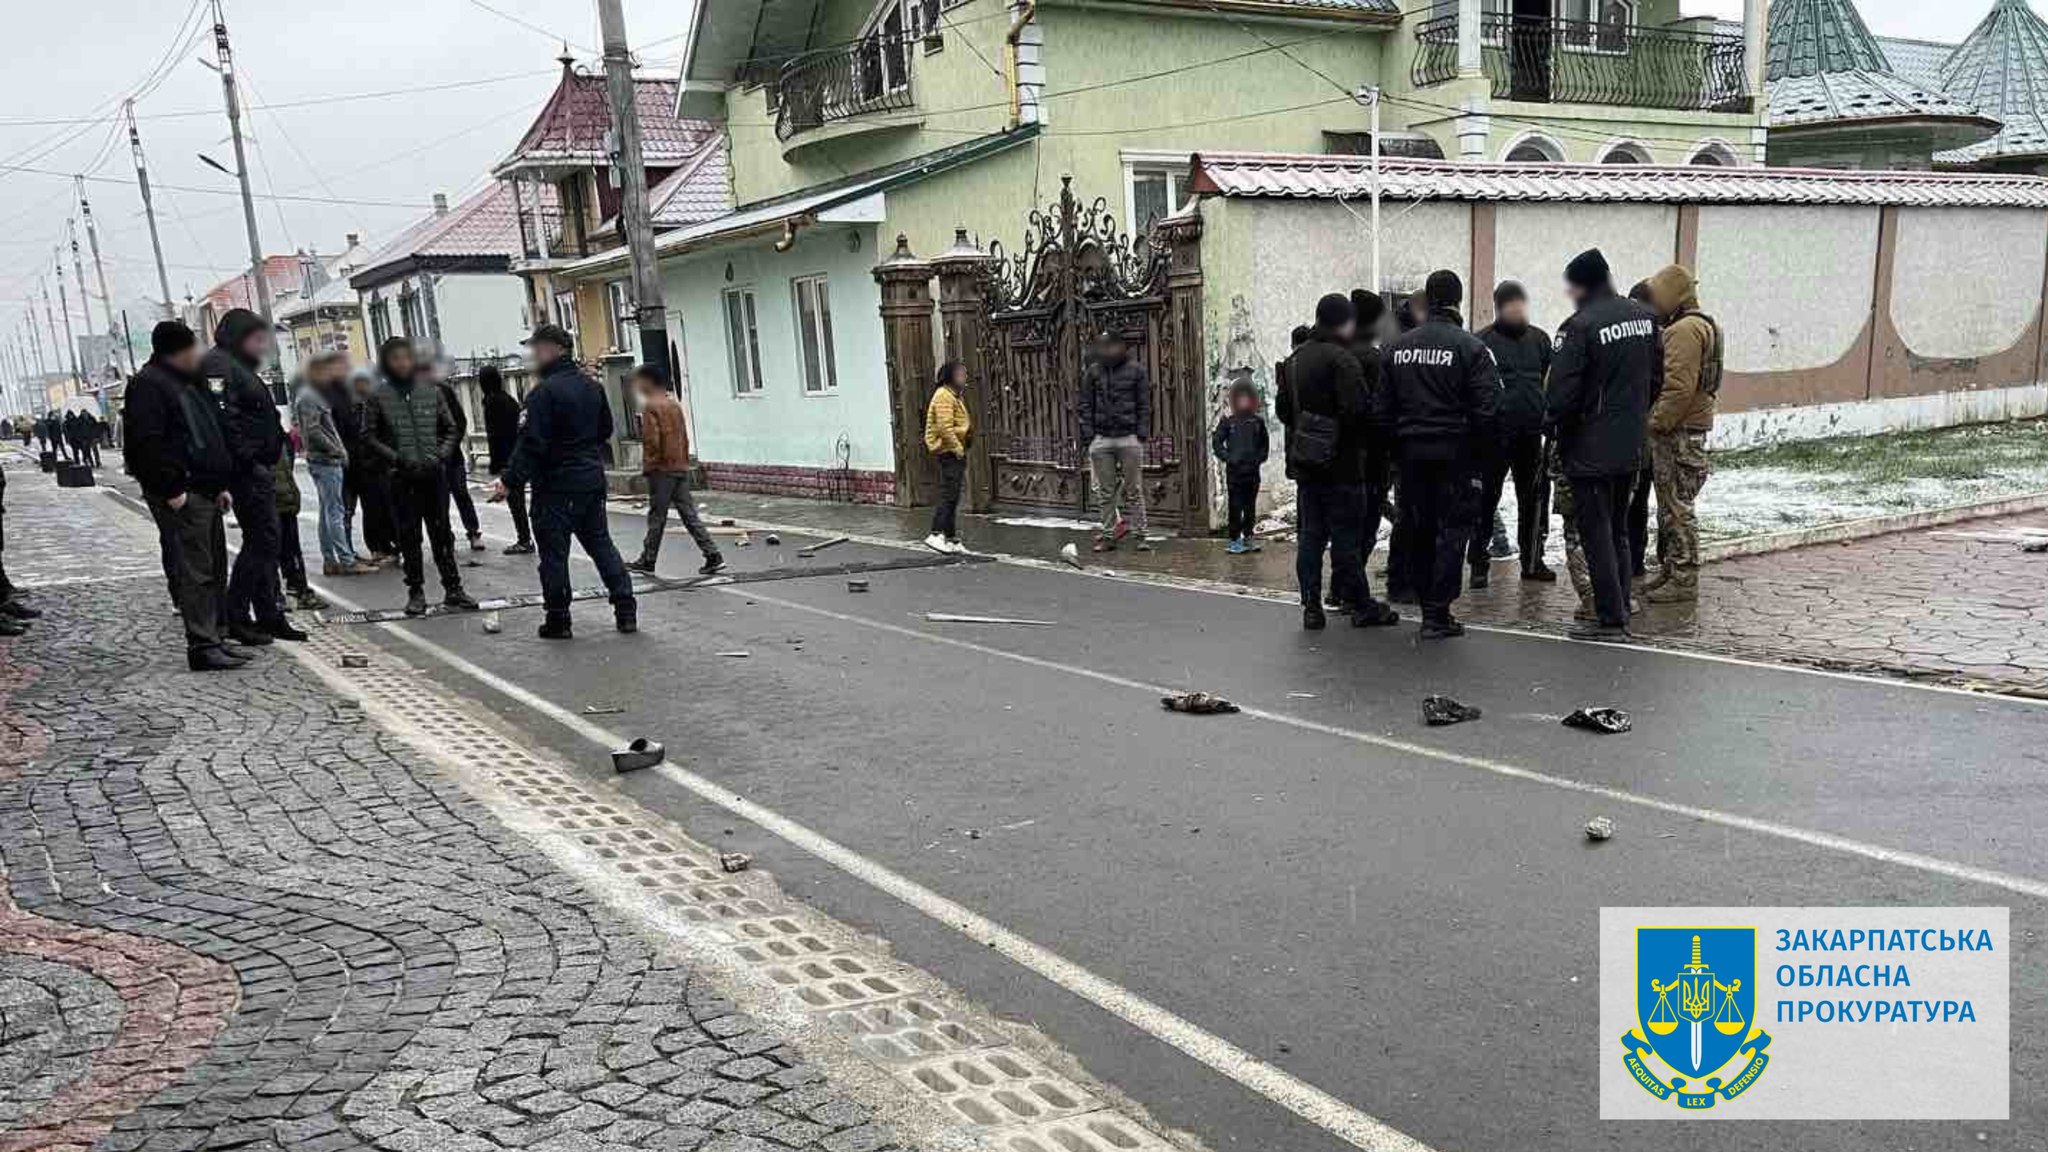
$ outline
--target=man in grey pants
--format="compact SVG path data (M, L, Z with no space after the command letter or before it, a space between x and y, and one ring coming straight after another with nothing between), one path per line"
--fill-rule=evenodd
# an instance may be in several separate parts
M681 405L667 387L663 374L653 367L643 365L633 370L632 381L640 401L643 472L649 491L648 529L640 556L625 566L630 570L653 574L669 512L673 505L704 558L700 573L710 575L724 567L722 554L701 520L688 483L689 447Z
M1143 367L1130 358L1122 332L1104 330L1096 339L1097 360L1085 372L1077 399L1077 418L1102 516L1101 528L1092 547L1095 552L1112 551L1125 531L1135 532L1137 551L1148 551L1142 469L1146 442L1151 436L1151 411L1148 375Z

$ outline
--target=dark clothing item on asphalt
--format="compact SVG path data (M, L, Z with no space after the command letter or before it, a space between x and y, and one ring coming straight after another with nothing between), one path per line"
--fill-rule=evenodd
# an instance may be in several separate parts
M1533 433L1540 433L1545 423L1545 387L1553 356L1553 342L1547 335L1527 324L1513 325L1497 321L1478 333L1479 338L1493 354L1500 382L1498 429L1503 439Z
M401 475L428 473L441 476L444 462L456 452L459 440L456 421L439 386L424 385L413 379L399 379L385 376L371 396L363 441L366 455L384 462Z
M1593 586L1595 612L1601 625L1626 627L1630 615L1628 557L1630 548L1626 513L1634 474L1626 474L1570 478L1579 537Z
M511 459L519 432L521 404L500 386L497 390L485 392L483 399L483 412L488 454L487 471L494 476L502 473Z
M1649 409L1662 384L1663 356L1654 318L1649 308L1615 294L1609 286L1598 291L1560 329L1559 346L1552 363L1546 408L1557 435L1564 473L1571 477L1611 477L1633 472L1641 465Z
M241 547L234 560L227 587L228 620L232 623L263 625L278 620L280 599L278 565L280 541L273 466L245 461L230 486L234 514L241 534Z
M421 537L426 537L444 592L461 591L462 581L454 546L453 534L448 522L447 494L443 472L435 468L425 471L410 471L391 477L389 483L397 550L401 558L405 584L409 591L420 589L425 584Z
M160 533L167 578L181 617L190 651L218 647L222 640L222 626L227 610L223 580L228 564L223 515L216 499L190 495L181 508L172 509L164 499L151 495L146 501Z
M630 575L610 536L603 490L569 491L552 489L535 491L533 506L535 536L539 555L539 573L548 621L568 621L572 594L568 564L568 547L573 536L598 570L615 611L633 612L636 605Z
M526 400L524 423L511 459L502 475L507 483L531 484L537 501L541 493L603 493L606 489L604 452L613 432L612 414L601 387L565 356L547 368Z
M1500 396L1499 375L1487 345L1464 328L1462 319L1453 308L1434 308L1424 323L1394 339L1382 353L1382 381L1376 420L1395 437L1400 458L1462 459L1494 436Z
M124 406L128 435L127 465L148 497L166 499L187 492L209 499L226 490L234 472L234 463L221 429L219 410L201 378L182 374L168 364L153 359L143 365L126 387Z
M1152 437L1150 385L1147 370L1127 356L1113 363L1099 360L1086 371L1080 386L1076 411L1081 441L1085 443L1097 437L1112 439L1136 435L1141 441Z
M1425 455L1403 458L1400 464L1400 489L1403 514L1413 517L1412 546L1409 552L1409 583L1420 605L1425 623L1448 621L1451 606L1462 590L1464 552L1470 531L1466 521L1473 503L1469 489L1473 474L1462 460Z
M1318 608L1321 604L1323 555L1326 547L1330 554L1331 589L1338 603L1353 606L1366 604L1370 600L1359 536L1363 507L1363 491L1357 483L1308 482L1297 483L1297 581L1303 608ZM1337 349L1348 359L1350 353Z
M1256 411L1227 413L1219 422L1212 434L1211 445L1213 454L1222 464L1227 477L1247 472L1255 476L1269 455L1269 434L1264 416Z
M687 473L679 471L647 473L649 502L646 533L640 558L651 565L658 557L669 512L673 507L703 557L708 561L718 559L721 553L699 514L690 486ZM946 457L940 457L943 487ZM941 507L945 503L942 492Z
M224 315L216 331L216 344L202 359L201 372L220 404L224 437L238 464L275 465L282 452L286 436L274 396L257 373L259 365L242 351L243 342L264 329L266 322L247 309L232 309Z
M940 490L933 514L931 533L950 541L958 538L957 518L958 508L962 493L967 464L965 457L954 453L941 453L934 457L939 469Z
M1330 333L1319 328L1308 342L1295 349L1288 363L1292 387L1286 447L1295 478L1301 483L1352 488L1360 484L1362 456L1367 443L1371 411L1362 368L1355 356Z

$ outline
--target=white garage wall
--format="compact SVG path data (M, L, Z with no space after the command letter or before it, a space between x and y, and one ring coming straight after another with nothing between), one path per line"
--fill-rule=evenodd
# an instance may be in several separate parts
M1520 281L1530 294L1532 323L1545 330L1555 330L1573 311L1564 290L1563 273L1566 264L1583 250L1599 247L1612 269L1617 290L1625 293L1631 285L1674 261L1677 241L1677 207L1669 205L1601 204L1534 204L1502 203L1496 212L1495 279ZM1471 287L1471 291L1491 293L1493 285Z
M1900 211L1891 300L1891 318L1909 350L1923 357L1960 358L1988 356L2013 346L2039 312L2044 260L2048 258L2048 216L2029 209L1907 209Z
M1702 307L1717 318L1725 334L1727 370L1753 373L1819 368L1834 362L1848 351L1870 318L1880 215L1877 207L1745 205L1701 207L1697 258Z

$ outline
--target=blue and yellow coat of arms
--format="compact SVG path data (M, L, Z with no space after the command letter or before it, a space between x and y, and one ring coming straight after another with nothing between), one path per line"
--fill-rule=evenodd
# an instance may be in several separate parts
M1753 1025L1756 988L1756 929L1724 927L1638 927L1637 932L1635 985L1639 1024L1621 1037L1627 1052L1625 1062L1633 1079L1658 1099L1673 1098L1681 1109L1711 1108L1718 1098L1732 1100L1753 1085L1768 1065L1769 1036ZM1660 1060L1672 1074L1658 1075L1648 1061Z

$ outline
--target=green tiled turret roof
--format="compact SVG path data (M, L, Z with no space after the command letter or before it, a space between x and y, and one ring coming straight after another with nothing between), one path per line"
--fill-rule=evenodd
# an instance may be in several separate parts
M1965 164L1996 160L2048 155L2048 27L2023 0L1994 0L1993 6L1969 37L1949 55L1942 72L1942 86L1960 100L1968 100L2003 122L2002 130L1986 141L1940 154L1936 159L1943 164Z
M1933 147L1950 147L1983 139L1997 126L1968 101L1897 74L1878 40L1871 34L1851 0L1778 0L1770 9L1765 67L1769 125L1776 130L1914 124L1934 130Z
M1889 71L1889 62L1850 0L1781 0L1769 9L1766 63L1766 81L1830 73Z

